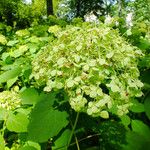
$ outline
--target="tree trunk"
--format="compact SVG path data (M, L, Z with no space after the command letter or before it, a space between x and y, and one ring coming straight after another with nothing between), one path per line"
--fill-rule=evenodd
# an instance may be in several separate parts
M117 0L118 4L118 16L121 17L122 13L122 1L121 0Z
M80 0L77 0L76 3L76 12L77 10L76 15L78 18L80 15Z
M47 10L47 16L52 15L54 15L53 8L53 0L46 0Z

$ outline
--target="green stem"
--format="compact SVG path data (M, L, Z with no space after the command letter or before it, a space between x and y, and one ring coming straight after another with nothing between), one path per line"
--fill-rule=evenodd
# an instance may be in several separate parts
M79 116L79 112L78 112L76 117L72 131L70 137L68 141L68 146L67 146L68 148L72 139L72 137L74 133L78 120Z

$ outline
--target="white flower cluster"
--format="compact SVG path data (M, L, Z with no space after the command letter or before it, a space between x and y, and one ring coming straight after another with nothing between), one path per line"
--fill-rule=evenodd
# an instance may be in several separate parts
M59 27L55 26L48 31L56 31L57 38L54 42L49 44L44 51L40 51L35 58L32 63L33 69L32 77L34 77L36 81L36 85L41 86L45 86L43 90L49 92L52 90L65 89L70 97L70 104L73 109L79 112L81 111L86 113L92 116L100 116L104 118L108 118L110 113L115 113L119 115L122 115L128 112L128 108L131 104L130 100L134 98L142 95L141 88L144 84L138 79L139 73L137 66L137 57L142 55L141 51L129 45L123 38L119 36L118 32L109 28L102 24L97 26L84 23L82 27L69 26L64 30L60 31Z
M19 98L19 94L14 91L2 91L4 92L0 92L0 108L4 108L8 110L12 110L20 106L21 99Z

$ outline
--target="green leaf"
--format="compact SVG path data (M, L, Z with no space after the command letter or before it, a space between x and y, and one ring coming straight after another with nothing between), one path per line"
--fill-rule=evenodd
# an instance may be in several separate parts
M20 150L37 150L35 147L31 146L25 146L19 149Z
M27 130L27 126L29 122L29 121L26 115L22 113L17 113L16 115L11 113L10 113L8 118L6 122L6 126L8 130L13 131L18 133L19 132L26 132Z
M2 135L0 133L0 150L5 150L5 143Z
M66 145L67 147L68 141L69 139L71 134L71 130L67 129L68 130L65 130L59 138L54 142L54 147L53 145L52 150L58 149L61 150L66 150Z
M145 124L143 122L139 120L132 120L131 124L132 128L133 131L141 135L147 139L150 139L150 128Z
M0 84L5 82L18 76L19 74L20 76L21 70L22 72L21 67L17 67L11 70L7 71L0 75Z
M34 88L28 88L26 89L22 92L20 94L22 100L22 104L33 104L37 103L38 99L39 99L39 95L36 89Z
M128 126L130 123L130 117L128 115L125 115L121 116L121 122L124 126Z
M150 119L150 93L145 100L144 103L145 112L148 118Z
M8 42L7 45L8 46L13 46L20 41L17 40L12 40Z
M41 150L41 148L39 144L31 141L27 141L23 147L18 150Z
M33 110L31 114L31 117L30 122L28 128L28 139L32 141L39 142L45 142L50 138L56 136L68 123L67 117L68 117L67 113L56 110L53 109L52 106L53 103L56 99L54 94L52 94L51 97L48 98L41 101L37 103Z
M133 104L129 109L133 112L138 113L144 112L145 111L144 106L141 102L140 104L136 99L135 101L134 99Z
M126 138L127 144L123 146L123 150L149 150L150 148L150 141L147 141L143 136L138 134L138 133L130 131L128 133L127 131Z
M7 81L7 88L9 88L17 81L18 77L14 77L16 78L13 78Z

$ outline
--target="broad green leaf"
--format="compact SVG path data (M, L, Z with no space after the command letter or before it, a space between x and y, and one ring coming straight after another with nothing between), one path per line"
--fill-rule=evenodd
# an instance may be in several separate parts
M125 115L121 116L121 122L124 126L128 126L129 125L131 121L130 122L130 117L128 115Z
M150 128L145 124L143 122L139 120L132 120L131 124L132 128L133 131L141 135L147 139L150 139Z
M23 147L18 150L31 150L29 149L33 150L31 149L36 150L41 150L41 148L39 144L31 141L27 141Z
M32 108L30 107L28 108L18 108L16 111L16 112L21 113L27 116L30 114Z
M145 112L148 118L150 119L150 93L145 100L144 104Z
M31 114L30 122L28 128L28 139L32 141L39 142L45 142L50 138L56 136L62 129L63 128L68 124L67 116L68 116L66 112L62 112L57 110L54 110L52 107L52 103L51 101L55 102L55 95L51 95L51 98L45 99L44 100L37 103L33 110Z
M145 111L144 106L144 105L136 100L135 101L134 99L133 104L129 109L133 112L138 113L140 113Z
M128 133L127 131L126 137L127 145L126 143L123 147L123 150L149 150L150 148L150 141L148 141L141 135L135 132L129 131Z
M20 95L22 100L22 104L34 104L38 101L39 97L39 95L36 89L34 88L28 88L26 89L20 93Z
M2 135L1 134L0 132L0 150L5 150L5 143Z
M17 67L11 70L7 71L0 75L0 84L14 78L20 75L21 71L21 67Z
M18 149L21 150L37 150L35 147L31 146L25 146L23 147Z
M59 136L57 140L56 138L56 142L55 140L54 145L52 148L52 150L56 150L57 149L62 150L66 150L66 145L67 147L68 141L69 139L71 134L71 130L68 129L64 131L60 137Z
M16 115L11 113L10 113L8 118L6 122L6 126L8 130L13 131L18 133L19 132L26 132L27 130L27 126L29 122L29 121L26 115L22 113L17 113Z
M7 88L9 88L17 81L18 77L14 77L16 78L13 78L7 81Z

